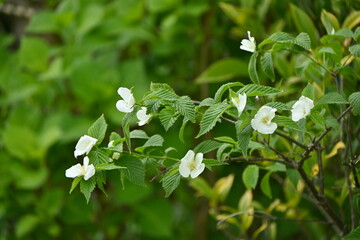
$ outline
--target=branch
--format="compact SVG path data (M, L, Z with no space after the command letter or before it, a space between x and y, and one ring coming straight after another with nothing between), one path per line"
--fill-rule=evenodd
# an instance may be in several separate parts
M307 149L307 146L303 144L288 136L278 131L275 131L274 133L286 139L295 144L304 149Z
M294 168L294 166L290 163L283 160L277 159L266 158L258 157L247 158L243 157L237 157L233 158L229 158L224 161L227 162L275 162L283 164L292 168Z
M319 146L317 149L317 156L319 171L319 180L320 184L318 185L320 185L319 190L319 195L323 198L325 197L324 192L324 177L323 172L322 157L322 153L321 155L322 150Z

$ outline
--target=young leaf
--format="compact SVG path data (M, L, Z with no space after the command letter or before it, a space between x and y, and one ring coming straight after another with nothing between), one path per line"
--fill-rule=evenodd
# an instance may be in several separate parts
M259 167L256 165L248 165L245 169L242 175L242 178L243 182L247 189L251 189L251 188L255 189L256 186L258 181L259 173Z
M287 128L291 130L300 131L300 132L303 131L296 123L289 118L284 116L275 116L275 117L272 121L276 123L280 126L286 127Z
M145 168L141 160L131 155L126 154L121 155L117 163L121 166L126 167L126 169L120 169L120 171L124 174L125 178L132 182L133 183L140 185L144 185L145 177Z
M175 167L173 171L169 174L165 175L166 176L162 178L161 183L162 181L162 186L165 192L165 197L169 197L172 192L177 188L180 182L181 177L178 171L178 167Z
M354 92L356 93L352 93L349 97L349 101L352 108L352 111L354 115L358 115L360 112L360 92Z
M269 180L272 172L268 172L262 179L260 185L262 192L271 199L272 197L271 189Z
M279 93L283 91L271 87L254 84L248 84L239 90L239 93L246 93L247 96L263 96L274 95Z
M324 9L323 9L321 13L321 20L327 32L327 34L331 34L335 31L337 31L340 27L339 23L336 17L332 13L328 12Z
M274 70L272 57L271 52L265 52L263 56L261 56L261 65L263 70L267 77L269 77L271 80L275 80L275 75Z
M126 168L127 167L119 166L118 166L114 164L106 163L102 163L95 166L96 171L97 170L107 170L122 169Z
M195 147L193 151L196 153L204 153L204 154L214 150L218 148L222 145L222 143L215 141L211 140L207 140L203 142L202 142Z
M82 192L86 199L87 203L88 203L92 192L95 188L96 182L95 183L95 178L91 178L87 180L88 181L82 180L80 183L80 191Z
M315 97L315 92L313 87L309 82L306 87L303 89L302 94L302 95L311 99L314 99Z
M252 82L256 84L258 84L260 83L259 80L256 67L258 54L259 54L258 52L254 52L251 57L249 63L248 68L249 76Z
M137 129L130 132L130 138L145 139L149 139L148 135L143 130L139 130Z
M88 135L94 138L98 139L97 144L100 144L104 138L106 132L107 126L107 124L103 115L101 115L88 130Z
M245 123L242 121L237 121L235 126L236 128L237 142L244 156L247 156L247 151L249 143L253 130L249 122L250 121L245 122ZM244 126L246 127L242 127L243 124L247 124Z
M83 177L77 177L73 179L70 191L69 192L70 195L72 192L80 182Z
M217 91L215 94L214 98L215 102L220 103L218 102L222 102L222 97L226 90L227 90L232 87L238 87L245 86L242 83L238 82L231 82L229 83L223 84Z
M360 44L356 44L350 47L349 48L349 52L354 56L359 58L360 56Z
M332 92L325 95L317 102L317 105L330 104L347 104L349 103L343 96L336 92Z
M161 123L165 129L165 131L169 131L167 130L174 124L178 117L179 116L173 108L164 108L159 114L159 118Z
M353 11L353 12L349 14L343 22L342 27L342 28L351 29L356 26L360 23L360 11Z
M226 110L229 106L226 102L221 102L223 103L219 103L215 104L206 110L201 120L200 125L200 130L197 136L195 137L197 138L211 130L214 127L221 116Z
M231 79L235 77L244 76L248 77L248 74L246 70L246 63L241 60L233 58L230 58L226 59L222 59L210 65L195 81L196 84L211 83L220 82Z

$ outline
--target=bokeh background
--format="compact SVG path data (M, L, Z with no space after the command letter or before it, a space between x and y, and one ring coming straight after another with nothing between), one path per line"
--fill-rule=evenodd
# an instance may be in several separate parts
M151 82L169 83L179 95L188 95L198 101L212 95L220 85L231 80L249 83L247 65L251 54L239 49L241 39L246 37L249 29L258 42L275 32L284 31L296 34L304 30L303 20L311 19L316 30L308 29L313 41L326 32L319 19L322 8L333 13L341 21L360 6L360 1L329 0L227 0L117 0L9 0L0 2L0 239L198 239L230 239L225 230L217 229L216 220L209 213L209 200L199 195L185 180L169 198L165 198L160 184L155 181L143 187L127 183L124 189L117 174L109 174L106 186L108 197L96 189L88 204L77 188L70 196L71 179L66 179L64 173L67 168L77 163L73 156L74 147L80 136L86 134L87 129L103 112L111 131L119 131L123 114L114 107L119 97L116 92L120 86L132 88L136 98L140 99L149 88ZM178 138L179 122L165 134L160 122L156 120L143 128L151 135L160 132L165 135L165 146L176 146L178 158L196 145L196 126L186 128L186 143L181 143ZM235 179L229 195L224 204L230 207L236 207L245 189L241 181L241 172L243 168L238 166L216 168L212 173L208 171L202 176L211 187L218 178L234 173ZM276 239L304 239L300 232L304 226L285 222L277 231ZM287 68L275 70L285 79L289 79L296 74ZM217 130L223 135L234 135L233 129L223 128ZM326 228L318 229L308 228L309 232L326 232ZM274 61L287 61L286 57ZM147 180L154 174L149 173ZM274 188L274 192L282 190Z

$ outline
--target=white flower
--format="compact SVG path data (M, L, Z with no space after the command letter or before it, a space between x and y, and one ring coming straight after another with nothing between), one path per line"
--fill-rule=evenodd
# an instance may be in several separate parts
M232 103L234 104L238 111L238 116L240 116L246 105L247 99L246 93L242 93L244 94L238 94L238 96L234 98L231 98Z
M108 143L108 148L114 147L114 140L113 140Z
M85 135L80 138L75 147L74 155L76 159L77 156L83 155L84 153L88 154L94 145L96 144L97 140L96 138L91 137L87 135Z
M149 120L151 118L151 114L146 114L147 110L147 108L145 107L141 107L141 110L138 111L136 115L139 120L138 125L141 126L145 125Z
M263 134L273 134L277 127L277 124L270 121L275 117L275 111L276 113L277 109L269 107L270 106L262 106L251 121L251 125L253 129Z
M254 52L256 48L255 40L253 36L252 38L250 35L250 31L247 31L249 40L247 39L243 39L241 42L241 44L240 49L251 52Z
M93 164L90 164L89 166L89 159L86 155L83 160L83 167L82 165L78 163L79 164L74 165L68 169L67 169L65 173L66 177L71 178L79 177L80 176L84 176L84 180L87 180L92 177L95 173L95 168Z
M135 100L131 92L132 91L127 88L120 87L117 92L123 99L124 100L121 100L117 101L116 105L117 109L121 112L128 113L132 112L134 108L133 107L135 103Z
M312 108L314 107L313 100L303 96L301 96L299 100L294 104L291 111L292 113L292 120L296 122L303 118L306 118L310 113Z
M206 164L202 163L203 157L203 153L199 153L195 154L192 150L189 150L185 156L181 159L181 162L179 168L179 172L183 177L187 177L191 176L191 178L195 178L201 174L205 169L205 165Z
M112 159L116 160L119 159L120 155L120 152L114 152L112 156Z

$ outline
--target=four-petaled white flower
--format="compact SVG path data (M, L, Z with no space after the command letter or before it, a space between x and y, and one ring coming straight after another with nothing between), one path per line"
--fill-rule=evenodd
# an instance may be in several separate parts
M246 105L247 99L246 93L242 93L244 94L238 94L238 96L234 98L231 98L232 103L234 104L238 111L238 116L240 116L244 109Z
M93 164L90 164L89 166L89 159L86 155L83 160L83 165L79 164L74 165L68 169L66 170L65 175L66 177L71 178L79 177L80 176L84 176L84 180L87 180L92 177L95 173L95 168Z
M273 134L277 127L277 124L270 121L275 117L275 111L276 113L277 109L267 106L262 106L251 121L251 125L253 129L263 134Z
M204 170L205 169L205 165L206 164L202 163L203 157L203 153L199 153L195 154L192 150L189 150L186 154L181 160L181 162L179 168L179 172L183 177L187 177L191 176L191 178L195 178L199 176Z
M247 39L243 39L241 42L241 44L240 49L251 52L254 52L256 48L255 40L253 36L252 38L250 35L250 31L247 31L249 40Z
M145 125L149 120L151 118L151 114L146 114L147 110L147 108L145 107L141 107L141 110L138 111L136 115L139 120L138 125L141 126Z
M299 100L294 104L291 110L292 114L292 120L296 122L303 118L306 118L310 113L312 108L314 107L313 100L310 99L304 96L301 96Z
M96 138L91 137L87 135L85 135L80 138L75 147L74 155L76 159L77 155L78 156L85 154L86 153L87 155L95 144L96 144L97 140Z
M128 88L120 87L117 92L123 99L124 100L121 100L117 101L116 105L117 109L121 112L128 113L132 112L134 108L135 100L132 93L131 92Z

